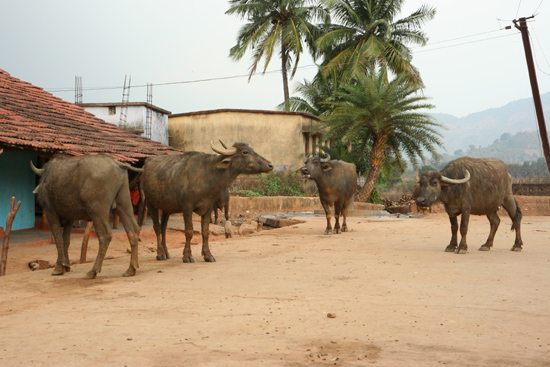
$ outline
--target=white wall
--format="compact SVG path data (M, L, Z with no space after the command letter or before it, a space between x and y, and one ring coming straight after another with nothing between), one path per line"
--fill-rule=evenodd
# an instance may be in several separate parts
M168 131L168 115L162 113L153 109L152 113L151 140L167 145L169 144ZM143 131L144 132L140 135L145 137L146 106L128 106L126 128L134 129ZM119 127L121 106L116 106L116 114L109 114L109 107L105 106L97 106L91 107L87 106L84 107L86 111L107 122L115 125Z

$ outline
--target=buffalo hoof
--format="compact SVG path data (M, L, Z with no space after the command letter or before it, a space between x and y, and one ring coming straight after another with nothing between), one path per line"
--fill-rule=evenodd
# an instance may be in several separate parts
M190 257L183 257L182 261L185 263L194 263L194 258Z
M162 261L167 260L167 257L163 255L164 256L156 256L156 258L158 261Z
M450 245L445 248L445 252L455 252L456 248L456 247Z
M521 252L522 251L522 247L520 246L513 246L511 249L511 251L517 252Z
M54 276L64 275L65 272L70 272L70 267L68 266L57 265L52 273L53 277Z
M216 262L215 258L212 256L208 257L206 257L203 259L207 262Z
M136 272L136 270L132 268L130 268L121 276L126 277L128 277L135 276Z
M332 235L332 231L325 231L324 234L327 235Z
M335 232L336 234L340 234L343 232L339 229L336 229Z
M93 270L92 270L88 272L84 278L87 279L95 279L97 275L97 273Z
M482 251L490 251L491 247L489 246L483 245L477 250Z
M454 252L457 254L466 254L467 252L467 248L459 248Z

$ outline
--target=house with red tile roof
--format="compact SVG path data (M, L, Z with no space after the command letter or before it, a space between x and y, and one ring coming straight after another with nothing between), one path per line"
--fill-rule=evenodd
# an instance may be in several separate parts
M138 166L142 165L144 160L150 156L182 153L182 151L119 128L98 118L81 107L56 97L41 88L13 77L5 71L0 69L0 150L4 150L0 157L0 227L4 227L10 207L11 199L14 195L17 201L21 201L21 206L12 226L13 230L33 228L35 220L35 198L32 192L37 183L37 177L29 168L30 161L40 168L53 154L79 155L104 153L122 161Z

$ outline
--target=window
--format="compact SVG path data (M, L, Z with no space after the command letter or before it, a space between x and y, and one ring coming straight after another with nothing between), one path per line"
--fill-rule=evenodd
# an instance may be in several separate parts
M115 115L116 113L116 106L110 106L109 105L108 110L109 115Z

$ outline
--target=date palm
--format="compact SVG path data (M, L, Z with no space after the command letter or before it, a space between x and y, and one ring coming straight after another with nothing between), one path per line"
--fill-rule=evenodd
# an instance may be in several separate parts
M407 17L400 19L395 19L403 6L404 0L325 0L326 5L330 8L335 23L331 24L322 36L317 40L317 44L324 56L325 73L331 73L335 70L344 71L344 78L349 79L365 72L373 63L380 67L386 67L395 74L408 73L410 83L421 87L422 83L418 70L411 64L412 55L408 45L425 45L428 39L421 29L423 24L435 16L435 8L424 5Z
M433 105L426 102L427 98L418 93L420 87L409 84L409 77L405 72L389 82L386 69L377 70L372 66L366 74L360 74L350 83L341 85L329 100L332 107L332 113L322 119L325 130L324 139L340 138L347 140L355 139L361 141L357 148L367 154L370 167L365 184L356 197L357 201L366 201L373 188L384 161L390 157L395 158L398 164L402 161L402 154L406 155L415 167L420 159L424 162L426 152L437 157L436 148L442 146L442 136L439 130L442 126L421 110L433 108Z
M314 43L320 33L318 27L311 22L318 20L325 22L329 21L328 12L323 8L316 5L318 1L306 0L230 0L230 8L225 14L233 14L249 21L240 30L237 37L237 44L230 49L230 57L235 60L240 60L248 50L252 50L252 63L250 67L249 80L256 71L261 60L265 59L263 71L265 73L274 53L279 52L280 56L283 81L284 97L285 102L289 100L288 69L292 68L291 77L295 75L301 55L306 47L315 54Z

